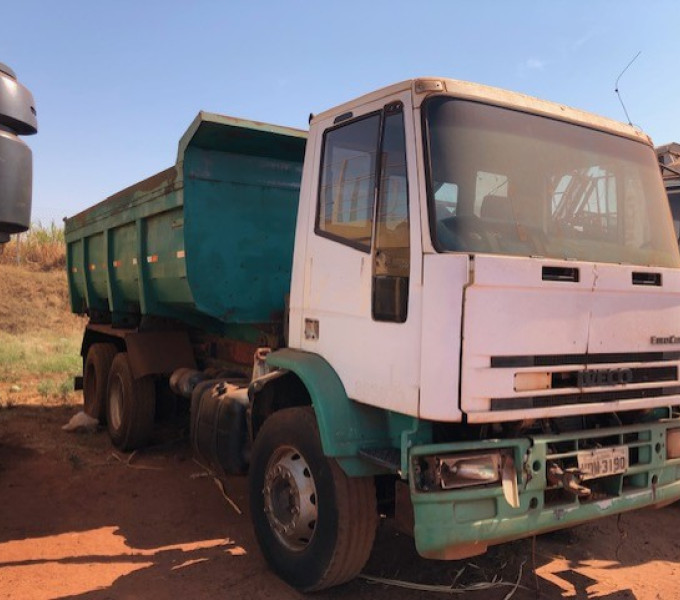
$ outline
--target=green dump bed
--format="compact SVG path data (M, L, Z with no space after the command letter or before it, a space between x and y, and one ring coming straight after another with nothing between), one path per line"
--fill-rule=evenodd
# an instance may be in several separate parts
M281 320L289 287L299 190L306 137L306 132L201 112L181 139L175 166L133 186L66 220L67 266L72 312L89 314L92 320L122 326L138 323L140 315L169 317L219 333L242 326L244 330L268 328Z

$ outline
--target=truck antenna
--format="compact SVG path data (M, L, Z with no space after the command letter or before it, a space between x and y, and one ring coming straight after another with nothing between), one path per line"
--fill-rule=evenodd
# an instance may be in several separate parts
M621 72L617 78L615 84L615 91L623 108L628 124L632 126L632 123L619 91L619 81L622 76L639 56L642 53L639 51L628 64Z

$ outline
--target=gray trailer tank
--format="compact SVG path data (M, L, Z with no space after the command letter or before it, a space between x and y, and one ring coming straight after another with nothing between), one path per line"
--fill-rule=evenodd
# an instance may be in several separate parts
M32 186L32 153L29 147L20 139L19 135L29 135L37 133L37 120L34 100L31 92L18 81L14 71L0 62L0 244L9 241L9 235L27 230L30 225Z

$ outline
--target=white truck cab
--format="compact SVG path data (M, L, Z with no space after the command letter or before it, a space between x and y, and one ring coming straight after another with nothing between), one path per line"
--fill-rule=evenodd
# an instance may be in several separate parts
M680 261L651 142L634 128L559 105L484 86L445 79L418 79L388 87L316 116L311 122L301 193L291 291L290 346L319 354L335 367L350 399L432 421L488 423L652 408L667 405L680 391L677 374L680 344L662 344L680 321Z
M351 475L367 474L347 459L349 445L363 458L397 475L395 512L399 523L405 523L422 555L445 560L482 553L489 545L647 505L660 505L680 498L680 269L680 256L651 140L637 129L560 105L467 82L430 78L395 84L312 118L302 180L291 285L289 346L330 364L357 416L351 419L313 402L324 450ZM393 431L390 444L375 442L375 430L361 425L369 409L384 411L385 429ZM290 358L277 362L274 352L272 364L293 369ZM412 417L410 424L395 425L395 415ZM324 404L341 405L335 395Z

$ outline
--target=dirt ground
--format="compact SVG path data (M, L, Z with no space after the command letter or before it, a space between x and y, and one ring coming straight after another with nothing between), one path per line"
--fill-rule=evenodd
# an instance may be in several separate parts
M105 432L73 435L60 429L78 409L77 405L21 406L0 410L0 598L16 600L80 599L84 600L193 598L268 599L284 600L304 597L277 579L267 568L255 542L248 515L246 478L228 478L223 492L196 462L186 441L166 432L155 447L126 456L113 451ZM471 589L455 594L456 598L493 600L547 598L667 599L680 598L680 503L657 510L646 510L556 533L493 548L484 556L462 561L434 562L419 558L410 539L395 532L387 521L380 525L375 548L362 576L345 585L313 596L322 599L414 600L451 596L451 586ZM431 589L403 588L371 581L370 577L448 588L448 595Z

